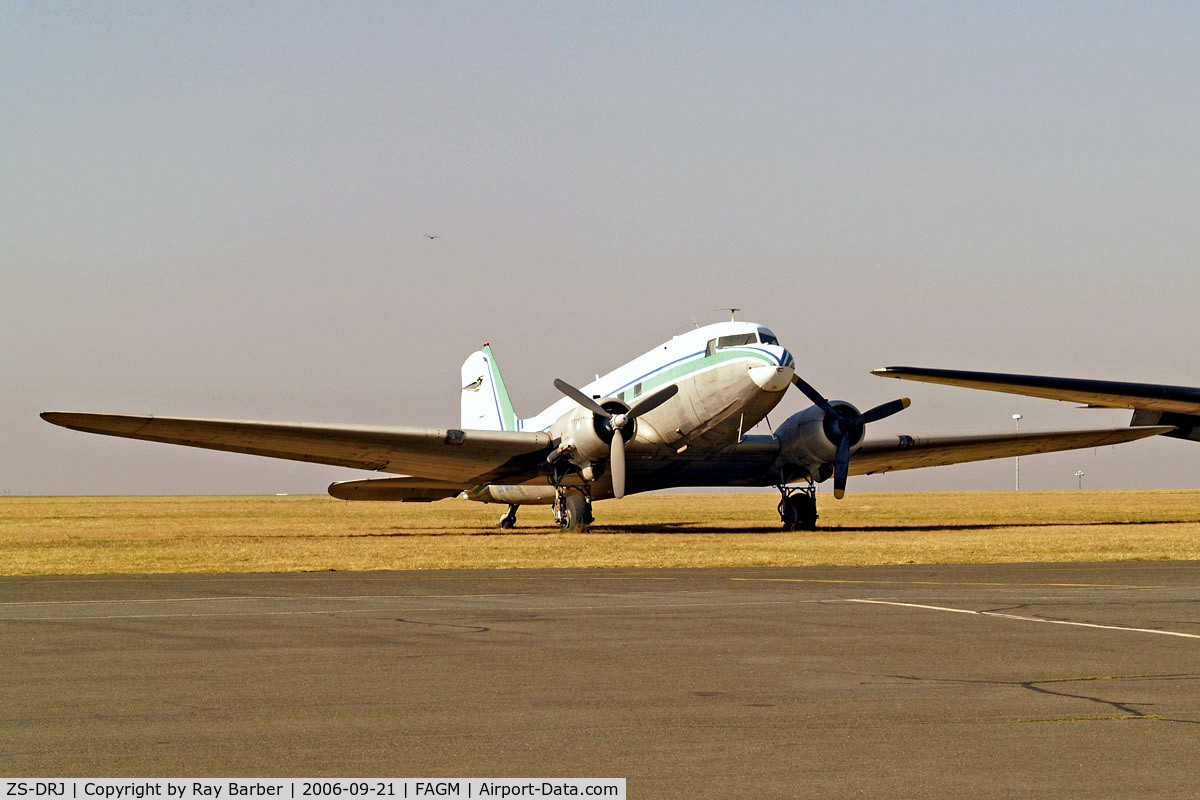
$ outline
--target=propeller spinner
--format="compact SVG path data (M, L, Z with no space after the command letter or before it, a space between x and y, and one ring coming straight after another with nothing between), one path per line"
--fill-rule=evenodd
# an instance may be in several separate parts
M565 395L594 414L607 420L613 434L610 444L610 467L614 496L619 499L625 495L625 443L621 432L624 427L635 420L639 416L652 410L676 395L679 387L672 384L655 393L642 398L624 413L612 413L580 390L560 379L555 379L554 386Z
M901 398L880 405L856 415L848 415L838 410L813 387L795 373L792 378L792 383L816 405L824 411L833 422L833 432L839 434L834 466L834 496L838 499L844 497L848 473L851 446L861 433L862 429L866 424L886 418L907 408L911 403L910 398Z

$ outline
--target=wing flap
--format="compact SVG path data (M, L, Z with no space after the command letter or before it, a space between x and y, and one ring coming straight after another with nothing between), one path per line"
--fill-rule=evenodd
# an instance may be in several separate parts
M855 475L937 466L1118 444L1174 431L1171 425L1133 428L1110 428L1064 431L928 437L894 436L866 441L851 457L848 473Z
M409 427L343 426L252 421L64 412L46 412L41 415L47 422L80 431L223 451L425 477L470 485L534 476L549 447L550 436L542 432L488 431Z

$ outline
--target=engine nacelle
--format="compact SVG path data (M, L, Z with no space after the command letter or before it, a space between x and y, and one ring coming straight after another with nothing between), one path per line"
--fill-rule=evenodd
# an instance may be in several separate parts
M832 473L832 469L821 469L834 461L841 435L836 419L830 417L819 407L813 406L788 418L775 433L781 444L781 450L777 462L777 466L794 465L802 467L816 480L823 480ZM858 408L845 401L831 401L831 405L840 412L848 416L859 416ZM851 452L857 449L863 441L865 426L860 426L852 432Z
M586 408L578 407L557 420L551 427L549 432L552 438L559 440L559 449L575 463L581 465L600 460L608 459L614 431L608 419L599 416ZM613 414L626 414L630 407L618 399L609 398L597 401L603 408ZM636 436L636 420L631 420L621 428L621 436L627 444Z

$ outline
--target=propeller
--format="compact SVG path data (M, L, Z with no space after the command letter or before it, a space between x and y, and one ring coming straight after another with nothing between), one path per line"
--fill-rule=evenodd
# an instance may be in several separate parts
M614 495L618 500L625 495L625 443L620 431L627 425L638 417L652 410L676 395L679 386L672 384L655 393L642 398L631 406L626 413L612 413L580 390L560 379L554 379L554 386L562 393L598 416L608 420L608 426L613 432L610 448L610 468Z
M911 403L910 398L902 398L882 404L857 415L845 414L836 408L813 387L805 381L797 374L793 374L792 383L818 407L822 409L833 423L831 432L839 436L834 463L834 497L840 499L844 496L847 479L851 444L866 424L886 418L907 408Z

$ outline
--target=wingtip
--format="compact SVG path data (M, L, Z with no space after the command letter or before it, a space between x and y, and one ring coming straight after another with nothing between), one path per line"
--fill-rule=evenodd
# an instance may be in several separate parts
M1147 431L1146 438L1156 435L1165 435L1180 429L1177 426L1163 425L1157 426L1146 426ZM1148 431L1153 431L1152 433Z

